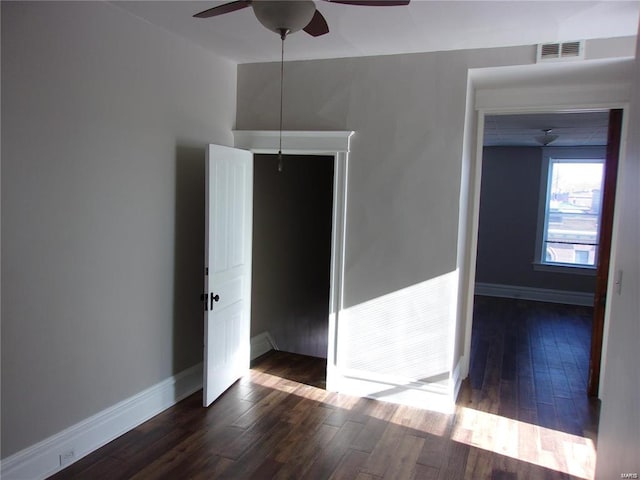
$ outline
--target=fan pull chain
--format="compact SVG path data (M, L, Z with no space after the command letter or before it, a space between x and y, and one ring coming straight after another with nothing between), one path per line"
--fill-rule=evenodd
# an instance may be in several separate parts
M281 32L281 57L280 80L280 108L279 131L279 140L278 163L278 173L283 171L282 139L283 121L283 92L284 70L284 42L288 31L282 28Z

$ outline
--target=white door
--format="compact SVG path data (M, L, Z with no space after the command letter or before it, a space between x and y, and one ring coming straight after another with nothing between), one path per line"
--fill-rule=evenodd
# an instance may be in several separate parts
M250 318L251 296L253 157L251 152L217 145L209 145L207 150L206 175L205 283L203 403L207 407L248 370L250 359Z

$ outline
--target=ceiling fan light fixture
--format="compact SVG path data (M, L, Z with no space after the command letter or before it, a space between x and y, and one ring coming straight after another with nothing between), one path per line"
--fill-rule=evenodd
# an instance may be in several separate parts
M320 11L316 9L314 0L235 0L228 3L207 9L195 14L194 18L210 18L247 8L252 7L255 16L264 27L282 36L302 30L315 38L329 33L329 28L326 20ZM408 5L410 0L325 0L325 2L349 5L382 7Z
M195 14L195 18L210 18L247 8L251 6L257 19L264 27L280 36L281 40L280 81L280 97L278 171L283 171L282 137L283 123L284 73L284 42L288 34L303 30L311 36L316 37L330 33L325 17L317 10L313 0L235 0L225 4L210 8ZM410 0L324 0L328 2L365 6L389 6L408 5Z
M281 35L283 30L293 33L303 29L310 23L314 16L316 9L314 2L311 0L290 1L254 0L251 4L256 17L261 24L269 30Z
M544 146L546 146L557 140L559 137L559 135L553 134L551 134L552 129L544 129L541 131L545 134L544 135L536 136L535 139L537 142Z

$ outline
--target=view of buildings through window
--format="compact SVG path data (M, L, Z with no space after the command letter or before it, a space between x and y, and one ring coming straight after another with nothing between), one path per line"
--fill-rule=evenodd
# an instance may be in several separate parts
M578 266L596 267L599 232L601 197L604 168L604 160L550 159L544 232L543 264L566 264Z

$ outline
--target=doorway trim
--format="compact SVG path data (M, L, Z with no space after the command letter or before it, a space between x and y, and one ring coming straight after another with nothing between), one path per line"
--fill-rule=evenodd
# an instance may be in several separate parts
M599 85L583 85L576 92L574 84L567 83L553 88L552 96L548 88L533 86L496 89L490 88L484 89L473 86L473 72L470 72L469 84L473 97L467 114L472 116L473 132L471 138L473 152L470 156L471 163L468 187L470 192L467 213L466 264L468 275L464 286L461 291L462 301L461 321L465 329L462 372L464 377L468 376L470 357L476 272L479 211L485 116L504 114L555 113L599 111L623 109L623 119L619 160L618 177L623 170L625 141L627 128L630 91L630 84L623 83L614 85L605 93ZM615 248L618 229L620 195L616 194L610 258L608 292L613 291L613 269L615 265ZM600 387L604 379L604 362L608 333L611 302L607 302L605 307L603 340L602 345ZM513 85L518 85L515 79Z
M337 327L338 317L343 305L344 261L346 238L346 224L348 160L350 149L350 140L355 131L295 131L259 130L234 130L234 147L248 150L255 154L278 154L280 142L280 133L282 133L282 153L286 155L307 155L330 156L334 158L334 171L331 244L329 313L328 323L327 380L327 388L331 390L332 380L329 374L336 363Z

